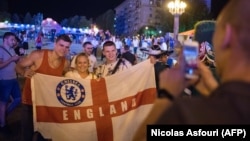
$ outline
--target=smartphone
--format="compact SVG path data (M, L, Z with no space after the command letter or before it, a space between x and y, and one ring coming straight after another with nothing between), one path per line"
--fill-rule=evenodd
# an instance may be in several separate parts
M199 52L199 43L196 41L185 41L183 44L183 55L185 63L185 76L187 79L191 79L198 78L198 76L196 72L197 70L197 63Z

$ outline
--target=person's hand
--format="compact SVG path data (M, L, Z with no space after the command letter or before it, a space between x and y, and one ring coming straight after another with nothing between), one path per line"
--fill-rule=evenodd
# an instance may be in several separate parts
M177 65L170 69L167 69L163 71L160 73L159 82L159 88L167 91L175 97L179 96L187 86L187 80L185 79L184 68L183 58L181 55L180 57Z
M31 78L35 73L35 71L32 71L34 70L27 68L29 69L25 69L23 75L24 77Z
M156 58L153 56L149 56L150 62L150 63L155 64L156 62Z
M11 59L14 63L15 62L19 60L20 58L20 56L16 55L14 56L12 56Z
M218 87L218 83L216 79L214 77L212 73L209 68L210 67L208 67L203 63L199 61L198 62L198 70L200 77L195 86L195 87L199 92L205 96L209 96L212 91Z

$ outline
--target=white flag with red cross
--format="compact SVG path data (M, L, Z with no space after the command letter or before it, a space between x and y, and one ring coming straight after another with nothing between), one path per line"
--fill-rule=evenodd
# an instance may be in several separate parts
M137 129L148 114L152 107L156 96L155 80L154 71L154 66L147 60L134 66L129 69L99 80L76 79L63 77L58 77L40 74L34 75L32 79L32 95L33 107L34 127L34 131L39 131L44 138L51 139L54 141L128 141L132 139Z

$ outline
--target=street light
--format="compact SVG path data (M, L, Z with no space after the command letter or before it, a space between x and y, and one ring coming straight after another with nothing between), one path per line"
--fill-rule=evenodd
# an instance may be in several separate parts
M146 31L146 38L148 35L148 26L145 27Z
M176 41L178 40L179 24L179 16L184 13L186 7L186 3L183 2L179 0L174 0L176 1L173 1L168 4L169 11L173 16L174 14L174 40Z

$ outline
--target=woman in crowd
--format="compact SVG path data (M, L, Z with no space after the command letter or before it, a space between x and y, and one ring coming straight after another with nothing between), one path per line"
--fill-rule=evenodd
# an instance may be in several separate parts
M75 60L75 62L76 66L74 70L70 71L65 74L66 77L78 78L87 79L96 79L97 77L93 74L88 71L89 66L90 66L89 62L88 55L84 53L79 53L81 54L78 54Z

